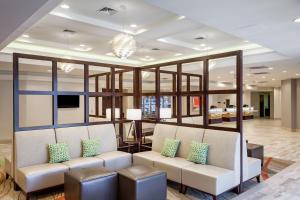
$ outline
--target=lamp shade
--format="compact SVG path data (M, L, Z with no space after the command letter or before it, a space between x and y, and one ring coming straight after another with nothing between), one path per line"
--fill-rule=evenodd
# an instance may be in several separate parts
M142 116L142 112L141 109L127 109L126 118L129 120L141 120Z
M168 119L172 117L172 112L171 108L160 108L160 118L164 119Z
M111 108L107 108L106 111L106 119L111 119ZM120 118L120 109L119 108L115 108L115 118Z

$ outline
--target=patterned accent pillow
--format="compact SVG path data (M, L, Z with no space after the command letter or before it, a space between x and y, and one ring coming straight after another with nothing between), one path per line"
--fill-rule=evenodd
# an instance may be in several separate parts
M187 160L188 160L195 163L199 164L203 164L203 165L207 164L208 151L208 147L209 147L207 143L202 143L194 141L192 141L190 148L189 154Z
M50 158L49 163L58 163L70 160L71 159L69 153L69 148L67 143L57 143L55 144L48 144L49 156Z
M98 155L98 149L100 144L99 140L91 139L87 139L89 140L82 140L82 156L85 157L92 157Z
M161 155L168 157L174 158L176 155L180 142L180 140L178 140L166 138L164 142L164 145L161 152Z

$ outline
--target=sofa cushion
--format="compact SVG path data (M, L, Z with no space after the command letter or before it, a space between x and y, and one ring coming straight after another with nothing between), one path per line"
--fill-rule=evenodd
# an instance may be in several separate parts
M133 165L142 165L149 166L153 167L154 165L154 161L159 160L166 158L166 157L161 155L159 152L153 151L143 151L145 152L141 152L133 154Z
M188 160L195 163L200 164L201 164L205 165L207 162L208 148L208 144L204 143L196 142L197 141L192 141L190 148L190 151L187 160Z
M181 183L182 179L181 174L181 169L186 166L193 164L194 163L190 162L183 158L177 157L173 158L169 158L165 157L166 158L154 161L154 168L167 172L167 177L168 179L176 182Z
M99 140L93 139L90 139L86 140L82 140L82 156L85 157L92 157L98 155L98 151L100 144Z
M61 143L63 142L67 143L69 147L69 151L71 158L76 158L81 157L82 154L81 141L84 140L88 139L88 131L86 126L82 126L80 127L76 127L60 128L56 129L56 133L57 143Z
M86 158L77 158L61 163L63 164L70 168L72 171L72 169L87 168L100 168L104 166L104 161L101 159L92 157L88 157Z
M15 167L18 168L24 167L41 164L48 163L49 159L48 152L48 144L56 143L55 134L54 129L45 129L43 130L37 130L27 131L15 132Z
M204 129L199 128L195 128L179 126L176 132L176 139L180 140L180 146L178 150L178 157L187 158L189 153L190 147L192 141L202 142L204 131Z
M70 169L68 167L60 163L52 164L47 163L47 164L36 165L17 169L16 176L15 174L15 179L17 183L22 189L26 193L38 190L55 186L60 185L64 183L64 172L66 172Z
M246 181L255 177L261 174L261 160L259 159L254 158L250 157L245 158L247 159L247 169L246 167L247 172L245 173L244 174L243 180Z
M157 152L161 152L164 144L165 138L171 138L175 139L176 129L177 131L177 126L172 125L160 124L156 124L156 125L154 129L154 133L152 139L152 150Z
M209 146L208 159L208 164L211 165L223 168L233 170L237 170L238 172L239 168L240 162L239 163L240 155L240 150L239 152L240 146L239 133L235 132L222 131L207 129L204 135L203 142L208 144Z
M182 172L182 184L195 188L210 194L217 195L218 195L238 185L239 184L235 182L235 175L234 171L214 166L210 165L193 164L183 167Z
M49 158L49 163L58 163L70 160L69 150L68 145L67 143L57 143L55 144L49 144L48 147L49 151L49 155L50 159Z
M165 138L164 145L161 152L161 155L168 157L174 158L176 155L180 142L180 140L173 139L167 138Z
M110 170L116 170L128 167L132 165L132 154L120 151L113 151L109 152L106 152L95 157L104 160L104 167Z
M117 151L117 141L116 136L115 129L113 124L105 124L103 125L98 125L88 126L89 138L98 140L100 142L98 150L98 154L99 154L112 151Z

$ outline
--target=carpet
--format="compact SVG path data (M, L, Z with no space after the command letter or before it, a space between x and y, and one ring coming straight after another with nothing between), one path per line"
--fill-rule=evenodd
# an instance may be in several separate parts
M24 200L25 198L21 191L13 191L13 180L10 178L6 180L5 175L3 168L4 164L3 159L0 159L0 200ZM187 193L184 195L178 192L177 187L179 186L175 183L169 182L168 185L167 199L170 200L210 200L212 197L199 191L194 189L188 188ZM264 165L261 176L262 177L262 181L266 180L275 174L294 163L294 162L290 161L272 158L265 158ZM64 200L63 191L61 190L55 190L57 191L52 191L45 193L41 193L31 199L40 200ZM219 200L229 200L237 196L234 192L226 192L218 197ZM244 185L245 191L257 185L256 181L250 180L245 183Z

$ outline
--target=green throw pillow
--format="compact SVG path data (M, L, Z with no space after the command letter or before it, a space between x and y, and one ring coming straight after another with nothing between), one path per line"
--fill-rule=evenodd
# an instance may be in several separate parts
M58 143L54 144L48 144L49 156L50 158L49 163L58 163L70 160L69 149L68 144L66 143Z
M197 141L192 141L190 148L189 154L187 160L188 160L195 163L199 164L203 164L203 165L207 164L208 148L208 144L204 143L196 142Z
M100 144L100 142L99 141L94 139L89 139L91 140L82 140L82 151L83 151L82 153L83 157L92 157L98 155L98 148Z
M164 145L162 150L161 155L168 157L174 158L176 155L180 142L179 140L172 139L166 138L164 142Z

